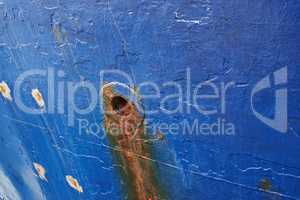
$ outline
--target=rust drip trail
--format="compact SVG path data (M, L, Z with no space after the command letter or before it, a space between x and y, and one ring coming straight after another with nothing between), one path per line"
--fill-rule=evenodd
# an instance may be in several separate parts
M154 163L144 159L141 160L139 156L152 158L150 146L143 141L147 140L145 132L144 119L139 112L135 104L124 97L113 90L112 86L103 87L104 111L105 109L104 124L110 144L119 150L114 152L114 154L117 162L122 166L120 172L128 200L151 200L166 199L166 196L159 185L155 171Z

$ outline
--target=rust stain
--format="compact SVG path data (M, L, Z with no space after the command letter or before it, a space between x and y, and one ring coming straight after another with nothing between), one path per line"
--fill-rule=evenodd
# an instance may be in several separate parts
M149 159L141 159L144 158L152 158L150 145L146 144L147 137L145 133L144 119L138 110L135 104L113 90L113 86L108 86L101 89L104 101L104 108L105 112L104 121L104 126L108 136L109 141L114 149L118 149L114 153L116 160L122 167L121 172L120 170L122 180L125 184L125 189L129 199L140 200L150 200L165 199L165 194L159 185L155 169L154 163L149 161Z
M158 131L156 135L157 140L164 140L165 138L165 136L162 132Z
M70 187L76 190L80 193L84 192L83 191L82 187L80 185L77 180L78 179L76 179L69 175L68 176L67 174L66 179Z
M272 184L270 180L266 178L264 178L260 180L259 187L265 191L268 191L272 188Z
M40 108L44 108L45 107L45 103L43 97L41 93L38 89L33 89L32 92L32 97L33 97Z
M55 40L60 43L64 42L63 41L63 35L61 31L61 29L59 24L54 24L52 30L54 34Z
M42 180L47 181L48 181L46 177L46 171L44 167L38 163L33 163L35 169L38 175Z
M4 98L10 101L12 101L11 91L6 82L2 81L0 84L0 92Z

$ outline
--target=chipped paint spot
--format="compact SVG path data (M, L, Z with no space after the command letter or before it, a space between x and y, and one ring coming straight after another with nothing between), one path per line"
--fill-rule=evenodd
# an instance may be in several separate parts
M271 181L265 178L263 178L260 182L259 187L265 191L266 191L270 190L272 186Z
M52 29L54 36L55 40L60 44L64 42L66 40L66 36L65 33L62 28L60 24L54 24Z
M38 174L38 175L42 180L47 181L48 181L46 177L46 172L45 168L41 165L37 163L33 163L34 167Z
M140 88L137 86L135 86L133 87L134 93L140 100L140 95L141 97L140 92Z
M203 0L202 2L201 11L199 10L202 14L199 19L187 19L189 18L187 15L187 18L182 18L185 17L183 13L181 13L177 10L176 12L175 10L175 16L176 22L180 23L193 24L199 25L201 26L210 24L212 21L212 17L213 13L212 4L211 0Z
M0 92L4 98L10 101L12 101L11 91L6 82L2 81L0 84Z
M165 135L159 131L158 131L156 135L156 138L159 140L164 140L165 139Z
M37 89L33 89L32 91L32 95L36 102L40 108L44 108L45 107L45 103L43 99L43 97L39 90Z
M62 36L59 25L58 24L54 24L53 29L53 31L56 41L61 42L62 42Z
M83 191L82 187L80 186L77 180L78 179L76 179L69 175L66 176L67 183L68 181L69 186L76 190L80 193L84 192Z

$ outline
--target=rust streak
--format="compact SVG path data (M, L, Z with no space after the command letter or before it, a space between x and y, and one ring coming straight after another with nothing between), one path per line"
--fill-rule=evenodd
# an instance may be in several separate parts
M122 167L121 172L121 176L125 185L125 189L129 199L138 200L150 200L165 199L165 195L159 186L155 170L154 164L144 159L139 159L134 155L139 155L142 157L147 157L151 158L151 150L149 145L143 141L147 140L145 133L144 121L135 104L131 102L121 95L113 91L112 86L108 86L103 89L104 108L105 112L104 121L104 126L111 144L120 151L114 151L114 153L116 160Z

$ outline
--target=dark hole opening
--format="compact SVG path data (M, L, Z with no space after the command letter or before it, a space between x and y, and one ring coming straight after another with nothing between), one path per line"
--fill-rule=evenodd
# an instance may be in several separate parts
M115 96L114 98L113 96L111 103L114 111L119 112L124 108L125 108L128 103L126 99L120 96Z

